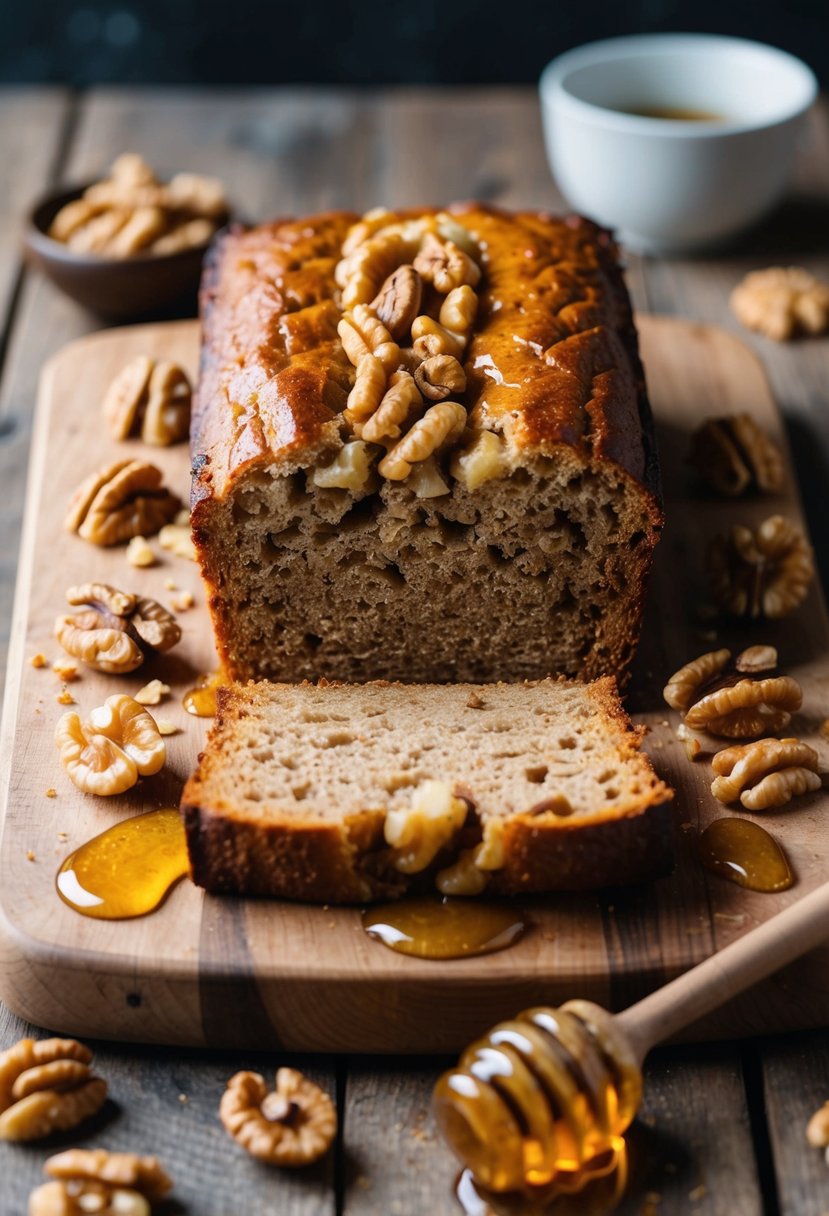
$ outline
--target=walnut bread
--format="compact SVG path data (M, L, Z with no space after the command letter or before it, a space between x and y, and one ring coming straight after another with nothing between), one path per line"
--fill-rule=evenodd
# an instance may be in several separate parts
M671 862L670 790L657 776L640 748L643 731L632 728L610 676L587 685L562 679L508 684L406 685L381 681L357 685L248 683L218 690L218 715L198 767L185 786L182 801L193 879L208 890L331 903L364 902L426 889L458 894L510 894L599 887L651 878L669 870Z
M586 220L464 204L443 211L335 213L229 232L213 249L202 285L203 342L200 377L191 425L193 535L207 589L221 661L232 678L285 681L400 679L425 682L536 679L554 672L586 679L609 673L623 675L637 644L647 576L662 520L652 426L628 298L610 235Z

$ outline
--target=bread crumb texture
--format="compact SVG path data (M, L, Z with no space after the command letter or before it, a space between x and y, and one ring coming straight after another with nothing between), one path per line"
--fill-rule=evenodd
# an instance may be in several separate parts
M219 692L219 713L198 769L185 788L182 801L195 880L209 889L261 893L322 902L356 902L435 887L435 875L472 848L486 868L487 890L497 893L599 886L647 877L670 864L670 818L657 811L673 796L640 750L642 732L632 727L622 709L612 677L588 685L552 679L509 685L405 685L380 681L364 685L234 685ZM466 805L466 815L455 816L437 851L406 838L406 857L418 852L429 861L413 872L402 864L387 830L389 823L411 815L427 783L438 783Z

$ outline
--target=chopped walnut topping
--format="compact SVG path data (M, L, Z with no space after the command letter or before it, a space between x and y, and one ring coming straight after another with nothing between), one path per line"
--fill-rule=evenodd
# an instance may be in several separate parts
M409 261L414 247L400 232L391 231L386 233L381 232L358 245L336 268L335 277L338 284L342 289L342 308L347 310L369 302L375 297L380 286L397 267Z
M700 475L716 492L731 497L737 497L752 489L770 493L780 493L785 481L785 470L782 455L777 446L747 412L735 415L709 419L693 434L691 460Z
M739 801L747 810L763 810L784 805L799 794L820 789L821 779L817 772L818 756L814 749L794 738L782 739L763 739L746 745L727 748L714 756L712 767L716 776L711 787L712 794L721 802L728 804Z
M450 355L436 355L427 358L415 367L414 376L418 388L424 397L433 401L441 401L455 394L461 393L465 390L467 381L465 372L457 357Z
M423 461L446 445L450 445L463 431L467 416L464 407L454 402L441 402L430 407L405 436L394 445L380 463L379 472L390 480L403 480L411 473L413 464Z
M425 281L432 283L439 292L445 294L463 285L476 286L480 280L481 274L479 267L473 259L451 240L442 238L432 233L425 233L420 251L414 261L414 267Z
M400 360L400 352L398 344L393 340L390 333L371 307L365 304L357 304L352 311L344 315L338 325L338 332L347 356L355 368L366 355L372 354L381 362L388 373L395 370Z
M785 341L799 334L821 334L829 328L829 286L801 267L773 267L749 273L731 294L731 307L738 319L747 327L778 341Z
M416 318L412 326L413 349L416 356L423 360L440 355L450 355L459 359L463 353L466 339L463 334L452 332L439 322L424 313Z
M73 783L85 793L107 796L123 793L135 785L139 777L153 775L163 767L166 757L166 748L152 716L135 699L124 694L108 697L105 704L92 710L85 725L74 711L64 714L57 724L55 736L62 764Z
M463 485L466 490L472 492L486 482L505 476L510 469L504 441L502 437L492 432L483 430L479 432L467 446L454 454L450 465L452 474Z
M98 1111L106 1098L107 1083L91 1073L92 1052L77 1040L53 1038L38 1041L26 1037L0 1055L0 1139L16 1141L34 1140L74 1127Z
M755 532L741 525L734 525L729 532L716 537L709 546L708 561L712 592L719 603L729 614L738 617L778 619L788 615L805 599L814 576L814 561L811 547L800 530L779 514L765 520Z
M345 444L338 451L330 463L316 467L311 478L313 485L322 488L335 488L346 489L356 492L369 490L372 479L372 462L371 452L367 444L358 439Z
M152 535L172 519L181 506L181 500L162 485L163 476L160 469L150 463L138 460L125 460L105 466L91 475L79 486L70 502L64 522L64 528L97 545L111 546L141 535Z
M439 317L440 324L463 340L464 344L468 341L477 314L478 300L476 293L470 286L466 285L455 288L448 293L440 308Z
M414 319L419 313L422 294L422 280L416 270L410 265L401 265L386 279L371 305L378 317L394 340L398 341L408 334Z
M358 362L354 384L349 394L344 415L346 421L355 427L368 418L376 411L385 393L387 385L387 375L385 367L374 354L365 354Z
M423 402L414 380L408 372L398 370L391 378L388 390L384 394L375 412L363 423L355 427L363 440L380 444L383 440L399 438L402 429L422 407Z
M69 588L66 594L69 604L82 610L73 614L59 617L56 622L55 633L62 646L71 656L100 671L117 674L128 673L142 664L146 650L167 651L180 641L181 631L174 617L155 600L126 593L103 583L91 583Z
M290 1167L304 1166L317 1160L328 1150L335 1136L337 1124L336 1111L330 1098L326 1093L296 1070L281 1067L275 1075L275 1091L269 1091L263 1076L250 1072L239 1072L229 1079L219 1107L220 1118L227 1132L252 1156L269 1164Z

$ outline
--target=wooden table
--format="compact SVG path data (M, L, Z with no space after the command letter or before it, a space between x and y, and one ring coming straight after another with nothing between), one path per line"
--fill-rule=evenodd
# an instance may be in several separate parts
M123 149L140 150L158 170L186 168L220 175L240 212L251 218L345 206L393 205L475 197L510 205L555 207L559 201L546 166L534 91L516 89L355 91L292 88L284 91L98 90L80 97L54 88L0 91L0 157L4 187L0 195L0 482L0 648L7 645L32 410L40 368L53 351L99 324L20 265L19 219L30 200L54 182L92 177ZM274 1173L251 1162L228 1141L215 1116L225 1078L242 1066L268 1071L283 1060L98 1044L98 1070L109 1079L112 1102L82 1142L161 1154L176 1182L174 1211L203 1216L446 1216L459 1211L451 1192L457 1169L437 1138L427 1110L431 1086L442 1060L322 1059L293 1061L336 1093L342 1131L335 1151L318 1167L300 1174ZM804 1127L813 1110L829 1097L829 1031L809 1035L659 1051L647 1065L645 1107L632 1135L632 1178L621 1212L685 1216L820 1216L829 1210L829 1171L820 1153L805 1146ZM813 114L810 145L803 148L792 198L777 215L726 258L681 261L629 258L629 282L638 307L723 324L757 348L786 414L823 577L829 576L829 528L823 502L829 471L829 410L825 409L829 340L781 346L742 333L727 310L728 291L746 269L769 264L802 263L829 277L829 108ZM6 1216L25 1213L25 1197L39 1178L44 1148L0 1146L0 1211ZM18 1019L0 1009L0 1048L28 1032Z

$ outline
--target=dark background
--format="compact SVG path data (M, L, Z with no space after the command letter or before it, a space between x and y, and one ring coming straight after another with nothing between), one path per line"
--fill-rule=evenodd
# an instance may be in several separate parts
M693 31L727 33L774 43L804 58L818 73L824 86L829 82L829 0L730 2L675 0L598 0L409 0L405 4L376 0L348 4L348 0L0 0L0 80L7 82L54 82L82 86L101 83L276 84L287 82L360 83L505 83L534 81L545 63L562 50L601 37L644 31Z

